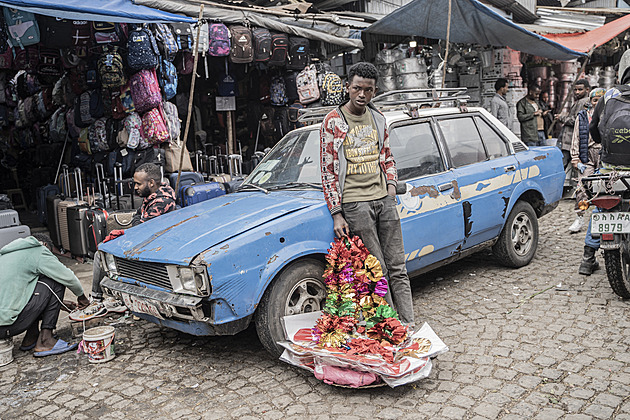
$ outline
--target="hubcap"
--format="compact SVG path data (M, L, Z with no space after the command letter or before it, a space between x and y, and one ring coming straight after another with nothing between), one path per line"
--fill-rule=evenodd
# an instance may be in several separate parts
M527 213L521 211L515 218L511 227L511 238L514 251L520 256L525 256L530 250L533 244L534 234L531 220Z
M299 281L292 289L288 296L285 306L285 315L291 315L316 311L321 310L326 295L324 285L320 280L313 278L306 278Z

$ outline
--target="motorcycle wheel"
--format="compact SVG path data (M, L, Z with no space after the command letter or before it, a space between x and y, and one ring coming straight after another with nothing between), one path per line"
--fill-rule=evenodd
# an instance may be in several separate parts
M612 250L604 250L604 255L607 277L611 287L617 295L625 299L630 299L630 250L627 244L630 239L630 235L624 234L622 240L622 245L620 249Z

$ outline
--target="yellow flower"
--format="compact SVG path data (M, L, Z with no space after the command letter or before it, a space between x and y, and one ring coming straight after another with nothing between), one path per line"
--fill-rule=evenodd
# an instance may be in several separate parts
M377 258L370 254L365 260L364 266L366 270L366 274L370 281L375 282L379 281L383 276L382 268Z

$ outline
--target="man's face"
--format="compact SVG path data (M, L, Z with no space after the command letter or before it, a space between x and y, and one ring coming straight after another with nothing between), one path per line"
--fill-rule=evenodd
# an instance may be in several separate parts
M573 90L575 98L578 99L584 98L588 92L587 88L582 84L578 84L576 85L575 85Z
M538 99L538 98L540 94L540 88L535 88L531 90L528 90L528 95L529 99L534 100Z
M507 83L506 85L499 89L499 93L504 96L506 95L509 89L509 87Z
M147 172L135 172L134 175L134 185L135 193L140 197L145 198L152 194L155 188L155 181L149 178Z
M358 110L363 110L372 99L376 91L376 84L374 79L365 78L358 76L354 76L351 81L346 84L349 92L350 102L353 107Z

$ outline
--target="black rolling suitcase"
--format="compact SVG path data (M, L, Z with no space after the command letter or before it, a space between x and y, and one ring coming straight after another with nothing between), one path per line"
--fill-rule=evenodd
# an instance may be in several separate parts
M77 197L80 204L73 206L67 208L67 213L68 233L70 241L70 251L72 255L83 257L89 255L88 240L88 221L85 213L91 208L89 204L84 201L81 179L81 172L79 168L75 168L74 172L77 183Z
M96 253L98 246L107 235L107 219L110 213L105 208L97 207L92 207L86 211L88 248L90 253L92 254ZM104 168L102 164L96 164L95 166L97 178L97 186L100 194L103 198L105 204L110 203L109 206L111 209L111 195L108 197L105 179Z

